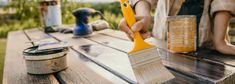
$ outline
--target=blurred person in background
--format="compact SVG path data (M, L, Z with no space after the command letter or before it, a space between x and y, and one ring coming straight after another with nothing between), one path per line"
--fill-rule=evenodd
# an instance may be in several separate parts
M203 47L208 48L215 49L221 53L235 55L235 46L230 43L229 38L228 32L229 28L229 22L231 18L231 17L235 15L235 0L157 0L129 0L136 15L137 22L132 26L132 30L129 29L125 20L124 19L120 21L119 25L119 29L125 32L129 37L131 39L134 37L133 32L135 32L139 31L142 35L143 39L144 38L150 37L150 32L148 31L149 25L151 25L152 18L150 14L151 9L152 9L156 8L156 12L154 17L154 21L152 30L152 34L155 38L159 40L156 44L165 45L164 49L165 47L166 49L166 39L165 41L167 29L167 17L169 16L186 15L195 15L197 19L197 28L198 32L197 43L199 47Z

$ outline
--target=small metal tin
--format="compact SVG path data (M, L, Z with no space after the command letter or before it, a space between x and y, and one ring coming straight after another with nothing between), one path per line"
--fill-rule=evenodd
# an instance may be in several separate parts
M168 24L167 41L167 47L171 52L180 53L184 53L196 51L196 16L192 15L182 15L178 16L172 16L168 18Z
M30 74L48 74L58 72L67 68L67 61L66 56L69 49L68 48L68 47L57 48L41 50L37 50L38 46L36 46L28 48L23 51L24 58L26 63L27 71Z

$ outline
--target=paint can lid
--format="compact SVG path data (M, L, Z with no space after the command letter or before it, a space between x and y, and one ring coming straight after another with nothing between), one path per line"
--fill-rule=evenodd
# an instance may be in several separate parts
M25 59L28 60L43 60L56 58L61 57L66 55L69 49L68 48L68 47L52 48L50 49L38 50L38 46L33 46L35 47L30 47L24 50L23 53Z

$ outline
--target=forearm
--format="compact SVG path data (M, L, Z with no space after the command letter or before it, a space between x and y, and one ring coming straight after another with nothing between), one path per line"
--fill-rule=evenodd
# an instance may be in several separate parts
M231 14L228 12L219 12L215 14L214 25L214 29L215 35L214 33L215 37L214 35L214 40L216 40L216 42L220 42L225 40L226 36L225 36L228 30L229 21L231 17Z
M151 6L149 5L152 5L148 3L150 2L145 1L141 0L143 1L140 1L137 3L136 4L134 8L135 8L134 11L135 9L136 16L140 16L145 18L141 20L144 24L144 26L146 29L150 28L150 26L152 22L151 23L152 19L152 18L150 14Z
M134 9L137 16L147 16L151 17L150 12L151 8L149 7L151 7L149 3L145 1L141 1L137 3L134 8L136 9Z
M226 54L230 54L235 55L235 46L231 45L228 41L226 37L227 33L228 33L228 29L229 21L231 17L231 14L228 12L221 12L223 11L215 13L214 26L214 37L213 41L214 39L215 48L220 52Z

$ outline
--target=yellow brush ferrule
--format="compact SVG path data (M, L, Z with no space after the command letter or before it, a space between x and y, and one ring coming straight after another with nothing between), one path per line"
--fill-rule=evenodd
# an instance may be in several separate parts
M129 27L131 28L136 22L134 11L132 9L129 3L128 4L128 0L120 0L121 8L123 15ZM134 32L134 39L133 37L134 41L134 46L132 50L128 52L129 54L135 52L148 48L152 47L154 46L150 44L145 42L141 36L139 32Z

